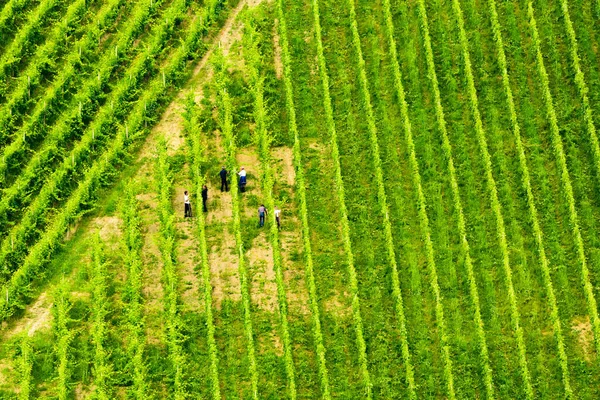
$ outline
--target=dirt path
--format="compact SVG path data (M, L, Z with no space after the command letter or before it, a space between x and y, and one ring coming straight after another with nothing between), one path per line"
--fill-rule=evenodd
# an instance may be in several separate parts
M169 155L185 153L185 142L183 122L184 102L191 92L199 101L203 95L202 87L214 76L209 61L215 50L220 46L226 56L235 42L241 39L242 27L237 18L246 5L259 5L257 1L241 0L231 12L219 34L213 39L212 46L197 64L187 85L169 105L141 148L137 161L142 164L141 171L148 170L152 171L152 166L155 155L155 149L159 138L164 136L167 143ZM201 311L204 306L200 299L197 265L199 263L198 248L195 231L192 222L177 219L176 226L180 235L177 241L177 257L182 291L181 296L185 307L193 311ZM145 251L152 257L144 262L151 262L154 267L148 270L145 288L145 293L148 298L147 312L156 313L161 306L160 300L162 292L160 263L152 262L158 254L156 246L158 222L152 214L154 206L147 204L148 210L146 223L147 229ZM188 171L187 163L175 178L173 205L176 215L180 212L181 205L179 200L184 190L193 191ZM215 222L231 215L231 200L227 193L217 197L218 207L208 215L208 222ZM219 265L224 265L225 276L224 283L229 287L233 282L228 277L231 268L226 267L229 262L227 254L217 259L211 254L212 260ZM141 185L150 189L142 195L148 199L156 196L152 179ZM209 188L211 195L221 193ZM218 285L214 292L218 293L222 285ZM222 288L223 292L229 294L229 288ZM198 204L193 211L198 212ZM213 199L211 208L215 208ZM219 254L226 250L219 249Z

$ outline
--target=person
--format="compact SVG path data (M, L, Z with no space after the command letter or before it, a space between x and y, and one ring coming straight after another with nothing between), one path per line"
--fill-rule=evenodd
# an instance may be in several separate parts
M281 226L280 221L280 217L281 211L276 205L274 212L278 229L280 229Z
M219 174L221 179L221 192L225 191L228 191L228 186L227 179L228 173L225 166L223 166L222 169Z
M201 192L203 204L203 211L205 212L209 211L207 209L207 207L208 189L206 185L203 185L202 192Z
M187 217L191 217L192 215L191 205L188 193L188 191L184 191L184 218Z
M262 205L258 208L259 220L259 226L262 227L264 226L265 218L266 213L267 215L267 210L263 204L260 204Z
M239 172L238 171L239 179L240 192L245 192L246 182L246 172L243 166Z

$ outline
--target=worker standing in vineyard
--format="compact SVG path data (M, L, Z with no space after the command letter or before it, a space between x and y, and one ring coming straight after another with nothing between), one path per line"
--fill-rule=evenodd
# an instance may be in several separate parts
M259 220L259 226L262 227L264 226L265 219L266 213L267 215L267 210L264 205L265 204L260 204L262 205L258 208Z
M281 210L276 206L275 207L274 213L278 229L280 229L281 226L280 219Z
M207 209L207 207L208 189L206 185L203 185L202 192L201 191L203 206L203 211L205 212L209 211Z
M192 213L190 200L189 198L188 191L184 191L184 218L188 217L192 217Z
M228 191L228 186L227 179L228 173L225 166L223 166L222 169L219 174L221 179L221 192L226 191Z
M246 182L246 172L243 166L239 172L238 171L239 179L239 184L240 190L241 192L245 192Z

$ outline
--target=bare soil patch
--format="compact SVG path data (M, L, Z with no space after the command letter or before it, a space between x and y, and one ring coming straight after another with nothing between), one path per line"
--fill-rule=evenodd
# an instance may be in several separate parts
M148 207L154 209L158 206L157 199L157 197L155 193L141 193L136 195L136 198L139 202L142 207Z
M279 29L278 31L279 25L279 20L275 19L274 23L273 34L274 56L274 66L275 72L277 79L281 79L283 74L283 65L281 57L281 53L282 53L280 44Z
M26 332L29 337L31 337L38 331L50 330L51 326L52 314L51 315L52 300L47 292L42 292L36 301L27 308L23 317L16 322L13 328L9 331L5 337L6 339L14 337Z
M246 253L249 264L249 268L252 278L250 289L252 302L258 305L258 307L266 311L273 312L277 311L278 304L277 297L277 286L275 280L275 274L273 260L273 252L268 240L267 234L263 232L256 237L253 241L252 246Z
M93 390L93 388L87 387L82 384L83 383L78 383L75 387L74 391L73 392L75 399L87 399L92 394Z
M223 300L228 299L235 301L241 300L240 282L238 276L238 258L235 250L236 246L234 236L229 232L227 228L224 228L220 246L215 245L211 248L208 256L211 275L210 279L213 290L212 294L215 307L220 308Z
M120 218L115 216L106 216L102 217L98 217L94 219L92 224L93 230L98 232L101 240L108 249L112 250L116 250L119 245L120 239L122 236L122 232L121 228L122 222Z
M310 138L306 140L307 143L309 148L314 150L324 155L327 151L327 146L319 141L319 140Z
M193 222L189 221L176 222L177 229L187 237L179 239L176 248L176 255L179 266L179 270L181 293L181 299L184 304L194 311L202 311L203 305L200 300L198 273L196 273L198 264L197 253L198 244L195 239Z
M162 257L158 248L159 233L159 222L153 222L147 226L146 232L144 236L144 241L142 249L142 258L145 265L150 267L145 272L144 277L146 282L143 290L149 307L153 303L159 301L162 295L161 278L161 265L159 261Z
M589 316L583 317L577 317L572 320L571 328L577 335L578 343L582 352L583 357L586 361L591 363L595 360L596 356L593 345L594 345L594 340L592 328Z

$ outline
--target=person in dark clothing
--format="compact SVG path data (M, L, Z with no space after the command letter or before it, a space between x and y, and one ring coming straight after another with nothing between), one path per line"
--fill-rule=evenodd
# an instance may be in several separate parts
M264 205L260 204L262 205L258 208L259 220L259 226L262 227L264 226L265 219L266 213L267 215L267 210Z
M187 217L192 217L192 213L190 200L189 198L188 191L184 191L184 218Z
M219 174L221 179L221 192L229 190L228 187L227 179L228 173L224 165L222 168L222 169Z
M203 211L205 212L209 211L207 209L207 207L208 189L206 185L203 185L202 192L201 192L203 204Z

